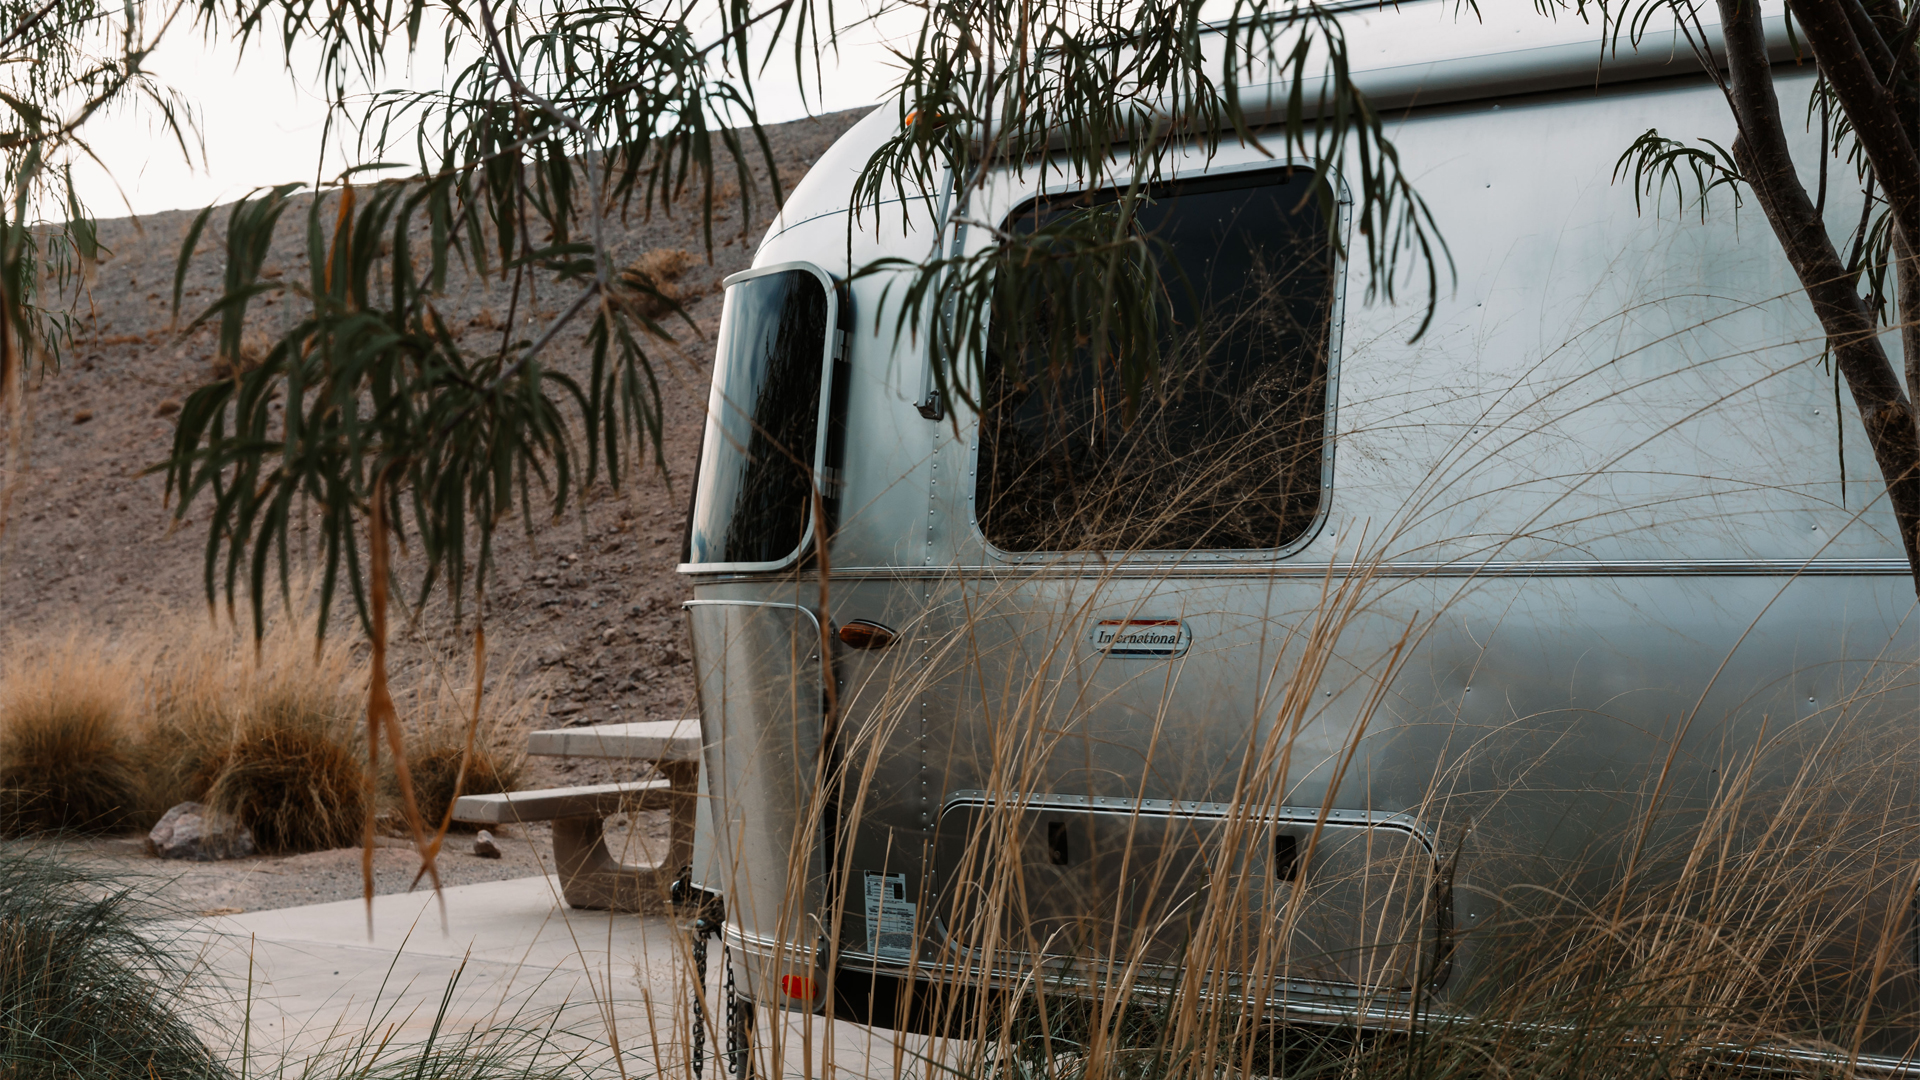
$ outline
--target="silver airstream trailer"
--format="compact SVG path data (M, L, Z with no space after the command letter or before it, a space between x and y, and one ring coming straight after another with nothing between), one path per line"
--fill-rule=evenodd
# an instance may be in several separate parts
M900 291L860 269L886 257L991 246L994 231L1109 198L1035 167L1007 168L959 210L937 190L849 221L853 180L897 118L877 109L809 170L744 272L729 279L684 565L713 823L700 883L723 901L738 987L757 1004L932 1028L993 994L1078 989L1256 999L1274 1019L1384 1025L1470 1012L1499 993L1501 928L1537 927L1547 899L1590 914L1632 891L1688 896L1689 845L1764 847L1778 837L1728 809L1729 790L1780 792L1745 809L1818 821L1811 808L1873 789L1883 839L1913 822L1911 720L1915 698L1914 587L1852 415L1840 415L1817 324L1757 210L1645 208L1611 175L1623 150L1646 129L1730 138L1727 105L1684 46L1666 37L1603 55L1597 27L1507 4L1457 19L1453 3L1408 3L1347 14L1358 83L1395 116L1394 141L1449 246L1457 280L1420 336L1421 305L1367 300L1365 270L1342 261L1303 165L1239 142L1169 156L1143 210L1184 322L1209 326L1204 347L1171 351L1159 388L1129 408L1102 371L1069 371L1042 388L1015 377L1025 327L994 326L995 353L959 366L962 394L938 395L926 335L900 328ZM1909 863L1882 858L1823 895L1838 931L1809 949L1874 981L1866 996L1909 1010L1916 980ZM1824 755L1854 770L1809 796L1808 764ZM1901 1057L1913 1031L1901 1028L1867 1047ZM1810 72L1780 75L1787 94L1811 86Z

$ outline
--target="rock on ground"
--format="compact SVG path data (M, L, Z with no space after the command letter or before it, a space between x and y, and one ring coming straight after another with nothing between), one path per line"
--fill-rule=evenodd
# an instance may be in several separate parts
M171 807L148 834L147 846L150 853L162 859L180 859L200 862L242 858L253 854L255 849L251 833L247 828L209 810L200 803L188 801Z

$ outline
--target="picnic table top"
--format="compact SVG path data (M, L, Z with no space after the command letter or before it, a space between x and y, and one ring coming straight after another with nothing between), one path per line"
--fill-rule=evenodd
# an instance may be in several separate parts
M528 753L541 756L566 756L682 762L697 762L701 755L701 732L697 716L676 720L638 722L538 731L529 734Z

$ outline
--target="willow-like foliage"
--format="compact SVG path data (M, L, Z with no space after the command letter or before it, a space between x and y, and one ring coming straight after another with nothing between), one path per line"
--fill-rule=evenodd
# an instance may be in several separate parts
M192 323L218 322L221 353L235 362L252 302L271 292L303 308L259 364L193 393L182 410L166 485L177 517L210 500L204 580L209 599L251 603L256 632L274 586L289 588L296 528L318 524L323 612L347 591L382 663L388 593L403 588L416 608L444 589L459 619L468 593L485 582L501 524L563 514L582 487L603 479L616 486L660 447L661 417L653 347L683 314L642 275L621 276L607 241L613 215L666 211L691 189L699 194L709 246L717 179L731 172L743 203L755 191L753 157L774 165L756 114L756 73L788 51L805 94L848 14L818 0L688 0L674 5L630 0L412 0L400 6L351 0L201 0L204 26L247 43L266 36L309 46L344 118L359 124L375 161L318 190L275 187L233 206L227 217L224 293ZM1060 281L1049 316L1113 364L1130 398L1148 391L1160 374L1164 283L1131 217L1174 145L1248 138L1314 176L1323 215L1354 214L1374 295L1389 299L1409 272L1433 298L1448 267L1430 215L1403 174L1381 118L1349 80L1345 40L1333 7L1306 0L1238 0L1222 24L1202 0L968 0L913 7L923 24L892 98L901 126L866 166L856 190L856 223L876 221L883 201L907 192L937 238L928 259L855 268L905 291L903 327L939 323L939 385L964 399L993 295L1030 297L1036 285ZM969 201L996 175L1040 169L1090 192L1123 188L1119 202L999 238L984 255L948 246L970 222ZM472 351L444 329L433 302L453 266L509 280L516 302L534 286L564 289L559 313L527 337ZM415 48L434 26L444 55L471 58L436 91L378 94L356 106L350 88L381 79L391 51ZM305 281L260 276L273 236L303 218L310 271ZM413 177L369 180L387 136L410 131L426 169ZM585 333L592 361L578 380L545 361L551 343ZM379 670L369 696L370 746L399 745ZM1241 89L1278 80L1292 85L1256 134ZM383 572L393 542L416 552L407 581ZM196 221L181 250L174 304L207 220ZM434 849L414 817L427 873ZM1095 288L1083 270L1104 264Z
M379 94L354 118L364 132L414 131L427 172L404 180L342 181L308 200L309 282L260 279L259 269L295 188L274 189L234 206L228 218L225 293L194 321L218 320L222 354L235 355L250 303L264 293L292 293L311 307L255 370L198 391L184 408L168 480L178 516L204 494L214 500L204 571L209 596L259 605L290 574L288 550L301 496L317 508L324 552L323 605L344 585L371 630L370 581L354 540L380 490L389 527L423 556L409 593L417 604L444 586L455 601L487 572L499 523L563 513L579 488L603 478L616 485L660 443L660 410L650 341L669 337L674 307L643 281L619 279L605 229L611 215L667 209L691 187L700 193L709 244L716 179L732 172L742 201L752 197L755 152L773 164L756 116L754 74L780 50L791 50L796 71L837 41L836 11L813 0L661 4L570 0L532 5L474 0L416 0L403 7L303 0L203 0L202 18L247 42L259 34L319 45L323 75L346 110L354 80L378 79L391 46L441 26L445 54L474 57L437 91ZM1337 7L1301 0L1237 0L1223 22L1202 0L978 0L928 6L890 103L902 123L867 164L855 189L855 223L873 224L883 201L913 193L938 238L924 260L885 260L856 272L886 275L905 298L901 326L934 332L940 390L966 401L993 296L1030 296L1046 281L1064 349L1095 341L1135 397L1159 377L1165 288L1130 216L1175 146L1245 138L1314 175L1322 214L1355 218L1356 250L1380 299L1418 279L1431 301L1449 270L1443 245L1376 112L1353 84ZM439 327L432 301L453 264L513 280L518 297L532 274L574 290L560 314L531 338L472 355ZM997 175L1035 171L1090 191L1120 188L1125 198L1033 230L998 231L988 249L957 250L971 199ZM548 344L583 325L593 356L579 382L541 362ZM1244 91L1286 86L1256 132ZM183 245L175 303L205 218Z
M1193 0L1157 4L1115 0L978 0L930 7L892 102L899 129L867 162L856 184L856 212L914 192L940 194L934 242L923 260L885 259L862 270L892 277L903 298L897 328L930 333L940 394L969 402L988 348L987 313L1013 295L1055 297L1052 369L1064 367L1071 352L1092 346L1096 365L1109 357L1134 398L1159 376L1163 341L1162 296L1181 283L1159 280L1134 217L1152 182L1164 178L1170 156L1241 140L1309 173L1339 258L1365 263L1368 299L1394 303L1409 279L1424 287L1428 314L1452 267L1430 211L1405 174L1380 114L1353 82L1339 5L1287 0L1237 0L1227 9ZM1008 175L1043 179L1049 191L1118 192L1118 201L1038 229L1001 229L968 213L971 198ZM966 229L987 230L993 241L985 247L965 242ZM1350 212L1356 243L1334 224Z
M91 211L83 204L73 180L73 164L96 160L85 129L90 121L110 107L144 110L184 157L191 158L192 115L184 100L144 69L144 62L181 9L180 4L113 5L94 0L0 0L0 183L4 183L4 207L0 209L0 402L19 410L19 387L28 360L56 367L79 329L80 287L103 252Z

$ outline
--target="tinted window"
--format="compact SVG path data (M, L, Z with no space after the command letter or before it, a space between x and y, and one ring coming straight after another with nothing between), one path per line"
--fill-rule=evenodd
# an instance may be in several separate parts
M977 502L980 526L993 544L1009 551L1272 549L1301 537L1317 513L1322 473L1333 261L1326 220L1308 174L1265 173L1159 185L1150 190L1132 225L1155 261L1163 299L1159 378L1130 398L1120 367L1110 361L1096 371L1087 349L1048 351L1045 297L1030 297L1025 325L1002 315L1010 302L996 298L984 375ZM1064 214L1103 210L1099 199L1030 204L1010 218L1008 229L1032 230Z
M789 559L801 545L809 518L824 356L829 324L828 293L819 278L805 270L789 270L742 280L728 290L718 346L688 542L687 561L694 564L779 563Z

